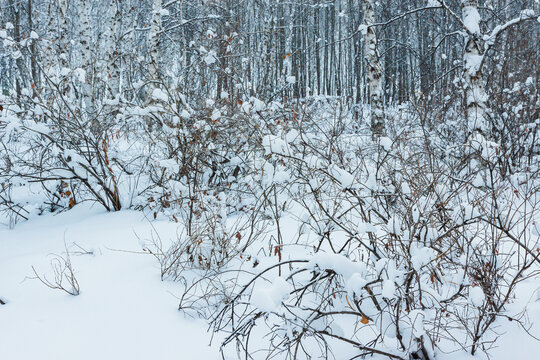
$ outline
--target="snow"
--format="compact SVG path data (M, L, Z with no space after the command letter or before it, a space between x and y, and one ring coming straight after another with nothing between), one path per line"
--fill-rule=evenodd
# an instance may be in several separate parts
M396 288L395 284L393 280L385 280L383 283L382 293L381 293L384 298L390 299L394 298L396 290Z
M27 128L38 133L44 134L48 134L50 131L49 127L45 124L43 123L39 123L31 121L30 121L25 124L26 128Z
M86 72L85 70L81 68L78 68L73 71L73 72L75 76L78 80L79 82L84 83L86 80Z
M411 262L415 271L419 271L421 267L431 262L436 256L436 252L432 249L427 247L423 247L419 249L415 248L411 249Z
M144 239L149 238L151 225L140 212L126 211L112 214L84 205L80 205L69 212L58 215L46 215L18 225L14 230L0 230L0 296L7 304L0 307L0 358L8 360L25 359L56 360L134 359L138 360L157 359L222 359L216 346L208 346L210 339L204 321L185 318L177 309L181 290L178 284L160 281L156 259L143 252L135 234ZM37 280L30 279L33 265L39 274L51 275L50 254L64 252L64 242L72 252L71 258L81 289L81 294L75 297L47 288ZM175 235L176 226L166 222L152 223L165 238ZM94 254L76 256L74 243Z
M512 19L501 25L495 26L490 35L484 36L485 44L485 49L488 50L492 46L493 46L498 35L511 26L517 24L525 19L533 19L536 15L534 11L530 9L522 10L519 17Z
M214 109L211 115L211 120L215 121L217 120L221 117L221 113L218 109Z
M165 159L167 160L162 160L158 163L161 167L166 169L173 173L175 173L179 171L180 166L176 160L174 159Z
M388 233L393 234L400 234L401 232L401 222L399 218L397 217L394 217L390 218L388 223L387 225L387 229Z
M114 358L145 359L220 359L219 346L222 334L217 334L212 347L206 322L186 318L176 307L183 290L182 283L160 282L160 268L155 258L144 251L153 226L164 241L175 239L178 229L177 225L158 219L150 223L143 212L127 211L107 213L98 208L83 204L64 214L35 216L28 222L19 223L14 230L0 230L0 297L7 305L0 305L0 359L42 359L46 360ZM320 274L328 270L335 272L343 282L343 290L353 307L352 297L365 299L367 292L365 285L380 278L370 289L385 301L393 302L400 293L400 279L408 269L404 270L390 258L358 260L322 250L309 256L310 246L302 258L308 261L305 274L309 280L313 272ZM242 300L250 301L254 310L283 315L286 311L282 304L293 303L292 283L287 274L273 277L269 273L257 279L250 297ZM52 275L50 265L51 253L62 254L65 245L71 250L71 257L82 292L76 298L47 288L38 281L30 279L33 265L39 274ZM526 344L515 352L523 358L540 349L540 344L525 336L517 324L501 318L497 324L501 332L509 332L498 340L499 347L491 352L492 359L501 360L508 358L516 341ZM529 279L509 306L509 313L515 314L527 307L530 319L536 319L540 313L537 279ZM426 333L433 314L416 309L402 315L402 335L407 341ZM425 236L425 246L414 242L410 248L412 267L417 271L436 259L437 253L429 247L430 240L437 237L434 228L433 233ZM389 225L375 225L365 222L355 222L359 233L386 231L398 232L407 221L396 215L390 218ZM465 282L464 300L473 306L473 311L482 306L486 297L480 286ZM272 165L269 160L263 165L272 182L289 177L285 167L277 162ZM337 334L349 334L347 324L337 320L332 324L321 321L313 324L313 328L330 329ZM284 238L295 236L297 224L289 215L282 218ZM483 354L473 358L464 353L438 354L438 360L484 359ZM289 146L299 135L291 130L278 140ZM173 171L178 168L173 158L157 161L160 166ZM455 285L463 282L463 271L447 275ZM371 319L376 311L366 299L361 305ZM412 210L414 214L423 211L425 204L422 199ZM75 243L93 254L75 254L80 250ZM241 158L233 157L230 165L243 163ZM283 256L294 256L289 248L284 248ZM262 264L249 271L255 274L263 268ZM225 354L225 359L235 359L235 353ZM331 241L337 244L340 237L332 236ZM486 144L486 139L476 138L479 143ZM375 261L376 274L370 272ZM539 331L536 323L530 332ZM334 353L343 354L338 346ZM252 342L263 341L254 336ZM219 198L226 198L227 194L219 194ZM68 150L64 155L75 155Z
M0 45L6 54L6 82L0 97L0 359L201 359L325 358L357 358L364 349L326 337L334 335L411 359L422 335L432 360L529 358L540 349L509 316L522 317L522 327L534 334L539 332L540 298L538 266L529 255L537 253L539 241L538 174L534 129L540 122L528 113L536 79L528 67L516 66L505 89L493 88L484 77L493 63L496 75L504 72L500 54L489 51L506 28L539 15L513 4L509 10L519 18L482 22L476 1L460 0L447 7L442 0L421 0L416 8L398 10L389 21L399 27L427 19L443 6L460 26L455 30L434 26L429 40L440 41L454 35L465 36L466 49L439 55L458 70L434 78L454 80L455 90L443 95L447 111L438 115L438 82L420 110L412 100L395 106L400 99L411 99L407 90L404 97L383 92L376 49L387 46L380 24L387 22L378 2L364 2L363 20L348 15L351 9L336 9L344 29L359 26L350 36L363 34L368 73L355 85L357 66L339 74L326 91L309 76L303 84L293 75L321 64L293 64L291 52L313 49L309 42L337 51L354 52L354 47L341 48L334 34L320 34L298 47L290 42L294 23L308 16L302 11L285 15L291 21L277 29L284 41L282 52L265 43L264 19L276 20L272 5L250 13L243 20L224 6L221 16L209 14L202 1L194 12L182 13L172 1L153 0L151 25L136 18L116 19L114 7L93 9L88 31L77 32L76 5L52 20L44 13L36 17L36 32L28 30L23 39L13 39L13 23L0 30ZM79 285L65 284L76 296L45 286L38 277L55 280L55 262L69 256ZM50 81L16 84L18 73L13 58L36 65ZM475 357L456 351L471 352L473 329L491 316L495 317ZM95 62L69 52L86 44L104 52ZM100 19L118 34L118 53L111 50L110 32L99 42ZM516 142L507 144L497 128L516 120ZM505 103L496 113L486 94L500 92ZM369 122L379 116L384 119L384 136L374 134ZM370 100L352 101L344 95L369 89ZM295 336L302 336L302 353L291 355ZM291 84L302 85L301 94L330 93L334 94L296 97ZM415 78L418 63L412 61L403 81ZM32 44L37 52L59 49L58 56L45 53L30 59ZM483 270L493 272L494 283L486 285ZM532 262L526 273L516 271L527 258ZM99 207L118 208L120 198L123 211L107 213ZM271 59L251 54L270 49ZM432 120L426 129L418 110ZM495 338L500 348L484 353ZM526 150L525 156L512 150L516 143ZM232 340L221 355L222 339ZM490 16L491 2L480 3ZM129 66L112 58L133 60ZM135 43L147 43L142 53ZM524 343L523 349L514 349L518 340ZM333 11L332 3L318 4Z
M217 53L213 50L212 50L208 52L206 56L204 56L203 60L207 65L211 65L215 63L217 60Z
M483 60L483 56L482 55L474 54L466 54L464 58L465 60L465 66L469 74L472 75L476 74L479 70Z
M341 275L346 279L350 279L353 275L358 274L361 276L365 271L365 265L357 262L354 262L347 258L339 254L335 254L325 253L320 252L313 255L308 264L307 268L313 268L317 267L321 270L332 270Z
M7 124L5 128L4 129L5 133L0 139L8 139L11 135L14 130L19 129L22 125L22 124L18 117L9 115L10 116L5 116L1 117L2 121L6 122Z
M267 154L272 154L291 155L289 146L286 141L285 141L279 137L272 135L267 135L262 138L262 144L264 147Z
M364 234L362 233L375 232L377 231L377 228L371 224L367 223L359 223L357 228L359 233Z
M358 295L361 295L361 291L363 287L367 284L367 280L362 277L359 273L354 273L349 279L346 284L346 288L349 293L352 294L354 293Z
M345 170L340 168L336 166L332 166L332 171L333 175L341 184L342 189L344 190L352 187L355 181L355 176Z
M291 129L286 135L285 137L286 141L290 144L295 142L296 140L300 138L300 135L298 131L294 129Z
M169 101L168 100L168 96L165 92L160 89L156 89L158 88L154 89L152 93L152 97L153 99L165 102Z
M401 189L404 195L411 195L411 190L409 185L405 182L401 184Z
M485 295L483 291L480 286L474 286L476 287L471 287L469 290L469 299L472 304L477 307L481 307L483 304L485 300Z
M286 80L287 82L287 83L291 84L295 84L296 82L296 77L294 76L287 76Z
M266 312L278 312L282 302L288 297L289 293L293 290L291 285L282 277L279 277L273 281L270 286L260 286L255 288L251 296L251 303L260 310Z
M71 69L67 68L62 68L60 72L61 77L62 76L66 76L70 74L71 73Z
M463 22L468 31L473 34L480 34L480 25L479 25L481 18L479 13L476 7L468 5L463 7L462 11L463 13Z
M189 119L191 115L187 110L183 109L180 115L181 115L181 117L185 119Z
M389 151L391 148L393 143L391 139L387 137L382 137L378 140L380 141L380 145L387 151Z
M251 110L254 112L258 112L264 110L265 106L265 103L262 101L254 97L251 97L250 100L251 104L252 102L252 106Z
M412 332L415 337L419 337L425 334L424 321L426 317L425 313L421 310L414 310L407 314L406 317L412 328Z
M360 26L359 24L358 30L364 37L367 34L368 26L365 24L361 24Z

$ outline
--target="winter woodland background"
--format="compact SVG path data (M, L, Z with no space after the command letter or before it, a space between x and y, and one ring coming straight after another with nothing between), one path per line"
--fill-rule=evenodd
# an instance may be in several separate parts
M335 358L456 359L494 355L508 332L516 339L537 341L540 333L533 320L540 320L539 65L540 6L538 0L208 0L0 0L0 315L12 330L23 314L39 319L38 310L87 303L98 318L99 296L111 296L111 304L138 302L139 295L127 298L141 281L145 294L170 289L176 313L206 321L217 345L212 353L216 358L269 359ZM142 310L148 325L160 317L161 338L175 340L178 318L152 309L162 298L157 295L121 321ZM101 286L118 273L119 264L129 275L121 280L126 291ZM35 298L45 290L57 297L40 304ZM87 229L79 237L64 230L66 225ZM145 272L138 271L139 258L152 260ZM525 345L521 350L533 357L538 345ZM5 359L31 358L5 350ZM183 358L181 354L163 351L160 358ZM0 332L0 356L3 342L15 331ZM156 285L146 277L158 274L163 282ZM61 331L52 319L46 332ZM151 358L142 351L130 358ZM69 303L61 294L78 296ZM183 356L196 358L197 349Z

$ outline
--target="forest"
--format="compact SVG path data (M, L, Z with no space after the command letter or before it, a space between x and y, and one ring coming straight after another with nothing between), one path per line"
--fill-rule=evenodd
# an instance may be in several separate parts
M534 358L540 346L540 1L529 0L0 0L0 357L4 359L331 359L415 359L432 360ZM137 317L142 332L130 335ZM23 340L37 345L18 350Z

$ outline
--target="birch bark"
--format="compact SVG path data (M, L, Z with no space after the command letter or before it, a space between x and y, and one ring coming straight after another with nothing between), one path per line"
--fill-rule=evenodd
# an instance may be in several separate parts
M367 66L367 74L370 94L369 95L371 110L371 129L374 136L379 136L383 135L385 126L384 121L383 88L382 90L382 71L377 50L377 39L373 25L375 22L374 5L373 0L363 0L363 5L365 20L364 19L365 27L363 30L365 46L365 55Z

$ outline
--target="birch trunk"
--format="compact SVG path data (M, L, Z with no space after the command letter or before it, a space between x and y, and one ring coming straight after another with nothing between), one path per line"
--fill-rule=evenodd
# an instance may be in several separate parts
M363 6L365 19L364 21L366 27L364 31L365 51L367 74L370 92L369 96L371 108L371 130L375 136L381 136L384 132L384 111L383 100L382 77L382 71L377 50L377 39L373 25L375 22L374 7L373 0L363 0Z
M37 94L37 90L40 86L39 71L37 63L37 55L38 57L36 46L36 41L32 41L30 47L31 57L30 62L31 60L31 72L33 92L34 98ZM33 7L32 0L28 0L27 7L27 16L30 35L34 31L33 20Z
M120 18L121 14L120 9L120 4L116 1L111 1L109 6L107 26L105 38L106 38L106 70L108 79L109 90L113 98L120 92L120 71L118 62L119 58L117 39L118 33L120 26Z
M90 17L91 9L89 0L80 0L80 10L81 8L80 17L79 42L81 53L81 66L85 71L85 82L82 87L82 94L84 106L85 106L87 111L91 112L91 106L92 102L90 81L91 77L91 50L90 45L92 36L91 31Z
M81 66L84 70L89 66L90 62L91 54L90 44L91 40L91 27L89 18L91 9L90 5L89 0L80 0L80 19L79 42L81 50Z
M56 34L56 22L55 7L53 3L49 3L48 7L47 16L47 32L46 47L44 63L45 70L46 76L50 76L52 74L55 61L55 57L57 54L57 50L55 42Z
M482 64L484 53L484 43L479 25L481 19L478 10L478 4L477 0L462 0L461 4L462 8L462 17L463 23L469 34L465 47L464 56L464 73L463 78L465 82L465 100L467 124L471 131L480 131L487 133L489 129L485 116L487 96L485 92L485 81L482 72Z
M159 54L160 36L161 24L162 0L154 0L153 3L152 20L150 32L149 37L150 65L149 72L149 77L153 80L157 80L159 77Z
M68 54L69 54L68 43L69 43L68 36L67 7L67 0L58 0L58 17L60 29L60 36L59 40L60 46L60 60L63 68L69 68L69 63Z

